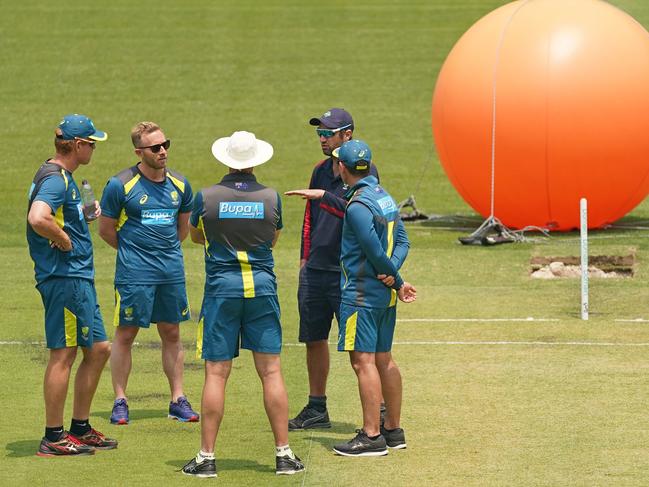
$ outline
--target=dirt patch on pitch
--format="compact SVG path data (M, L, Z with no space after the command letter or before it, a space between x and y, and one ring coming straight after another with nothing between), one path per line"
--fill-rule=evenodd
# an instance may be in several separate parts
M581 261L579 256L534 256L530 262L530 277L537 279L577 278L581 277ZM599 255L589 256L588 265L588 273L590 278L630 278L634 276L637 264L635 250L626 255Z

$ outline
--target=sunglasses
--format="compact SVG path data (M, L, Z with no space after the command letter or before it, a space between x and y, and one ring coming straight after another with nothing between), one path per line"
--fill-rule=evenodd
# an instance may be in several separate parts
M342 127L335 129L327 129L317 128L316 131L318 137L322 137L329 138L333 137L336 133L341 131L342 130L346 129L352 125L350 124L349 124Z
M91 149L95 149L96 145L96 144L94 141L88 140L81 138L78 137L75 139L83 142L89 145Z
M159 153L162 147L166 150L168 150L172 141L169 138L162 143L149 146L142 147L138 147L138 149L149 149L154 153Z

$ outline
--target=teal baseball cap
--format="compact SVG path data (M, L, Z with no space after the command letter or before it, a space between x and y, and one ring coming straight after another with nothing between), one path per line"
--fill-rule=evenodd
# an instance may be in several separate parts
M360 140L352 139L341 145L335 157L337 157L346 167L360 171L363 171L368 169L371 163L371 151L368 145L364 142Z
M76 114L69 114L64 117L59 124L56 133L57 138L65 140L73 140L76 138L89 139L97 141L105 141L107 138L107 133L96 129L91 119L84 115Z

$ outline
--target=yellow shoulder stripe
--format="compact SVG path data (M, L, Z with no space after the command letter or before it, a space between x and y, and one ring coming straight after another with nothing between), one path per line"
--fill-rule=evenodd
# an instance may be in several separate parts
M169 173L167 173L167 176L181 192L182 193L184 194L185 190L185 183L177 178L176 178Z
M63 177L65 183L65 187L66 191L67 191L69 183L67 176L64 169L61 169L61 173Z
M137 174L136 176L131 179L131 180L124 184L124 192L126 196L132 189L139 180L140 178L140 174Z

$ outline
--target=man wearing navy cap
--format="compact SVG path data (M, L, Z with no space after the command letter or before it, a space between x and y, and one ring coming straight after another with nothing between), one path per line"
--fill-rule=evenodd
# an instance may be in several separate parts
M107 140L107 134L95 128L93 122L84 115L73 114L64 117L55 132L55 157L44 162L37 172L30 187L27 223L27 239L31 258L34 262L36 287L41 295L45 310L45 331L47 347L50 351L44 382L44 397L46 417L45 435L40 444L37 455L46 457L66 455L93 455L96 449L111 449L117 447L117 441L106 437L89 425L90 407L101 373L110 354L110 349L96 297L92 244L79 189L71 174L80 166L89 164L94 152L95 142ZM77 355L78 347L82 348L83 358L76 374L71 426L69 433L63 429L63 413L72 365ZM102 212L96 202L95 219Z
M351 364L357 376L363 413L363 427L351 441L333 446L334 452L346 456L381 456L388 453L387 447L398 449L406 447L404 430L400 428L402 385L400 372L391 355L391 349L396 320L396 298L408 304L416 299L416 289L400 277L399 270L408 253L409 242L395 202L370 173L372 154L366 143L354 139L341 146L338 152L340 177L350 187L347 194L349 201L344 216L341 247L341 300L338 350L349 352ZM384 425L380 423L380 405L382 392L387 406Z
M326 404L326 384L329 371L329 359L328 338L333 317L338 318L340 303L340 248L342 221L346 204L345 189L333 152L345 142L352 139L354 124L351 114L341 108L332 108L319 117L310 118L309 123L315 127L322 151L328 157L315 166L308 189L289 191L285 195L298 195L307 200L303 223L298 298L300 321L299 341L306 343L306 357L309 382L309 402L297 416L289 421L289 430L331 427ZM371 172L378 180L378 172L373 164Z

